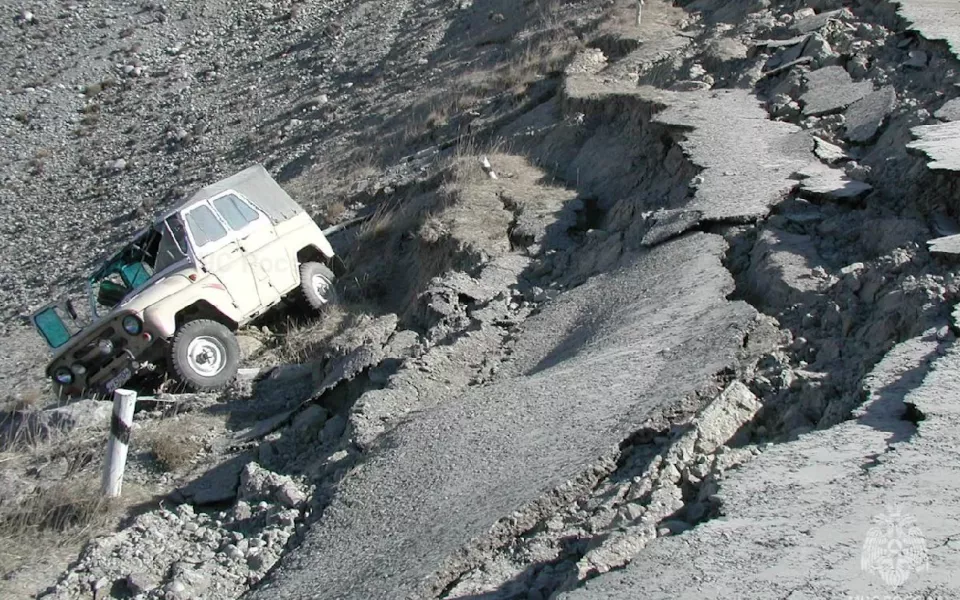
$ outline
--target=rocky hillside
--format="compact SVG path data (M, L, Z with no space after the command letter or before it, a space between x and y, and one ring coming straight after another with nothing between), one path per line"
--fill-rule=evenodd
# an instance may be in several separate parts
M83 268L110 243L198 184L259 160L323 222L338 222L365 208L376 216L336 241L348 263L340 308L317 323L282 314L243 334L249 370L224 396L150 395L138 416L130 480L146 497L109 508L73 500L54 505L89 508L69 519L38 518L14 509L96 476L103 435L95 406L13 411L2 462L7 491L0 512L15 549L29 533L72 535L89 523L67 560L6 561L10 593L57 598L531 598L955 596L956 434L957 232L958 13L934 0L645 1L640 21L634 1L359 1L56 6L14 12L2 32L7 69L4 245L18 244L2 267L11 321ZM10 322L3 340L13 349L4 376L28 389L38 363L21 326ZM911 547L910 555L888 555L890 541ZM58 270L22 274L52 262Z

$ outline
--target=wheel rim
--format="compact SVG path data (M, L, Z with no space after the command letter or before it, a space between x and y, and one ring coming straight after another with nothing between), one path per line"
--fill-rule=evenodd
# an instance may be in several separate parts
M226 367L226 348L220 340L209 336L199 336L190 342L187 349L187 358L190 368L199 375L206 377L212 377L218 374Z
M330 283L328 279L322 275L317 274L312 277L312 285L321 302L324 304L328 303L328 296L330 289Z

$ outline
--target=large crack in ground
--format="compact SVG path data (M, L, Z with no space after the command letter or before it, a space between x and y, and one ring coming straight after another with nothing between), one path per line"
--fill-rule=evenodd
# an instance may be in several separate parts
M873 366L895 345L926 331L936 331L938 339L948 341L954 336L947 324L945 305L955 298L956 282L942 265L932 264L916 244L899 254L875 257L900 242L882 238L891 234L877 230L861 245L835 224L820 231L802 231L836 218L853 219L867 212L859 206L838 207L825 203L812 204L794 195L764 224L741 227L707 225L725 234L732 247L726 263L740 284L736 296L750 300L782 323L787 343L761 360L755 377L746 381L763 402L744 387L756 404L755 421L748 429L756 442L794 437L817 426L828 427L843 422L864 399L865 379ZM487 598L544 597L579 585L596 574L628 563L657 534L655 510L649 510L650 496L623 510L616 502L632 492L628 486L611 491L607 480L614 480L623 468L611 473L589 494L519 535L481 567L462 574L442 596ZM825 269L813 270L814 285L805 285L796 278L809 277L809 255L802 254L812 246L827 247L853 265L839 270L844 282L831 281ZM693 519L670 520L658 533L667 535L683 532L702 521L701 514L720 514L719 504L711 511L696 508ZM669 464L669 482L688 481L690 463ZM941 186L938 199L926 194L925 202L950 209L952 185ZM649 488L658 486L655 466L636 481ZM902 227L902 216L873 223L877 226ZM733 466L761 451L756 444L741 458L732 459ZM682 228L696 227L703 213L683 220ZM923 51L936 55L942 49L922 42ZM698 456L698 465L715 462L714 456ZM638 533L634 521L642 518L646 529ZM929 87L925 103L938 101ZM732 447L743 443L741 438L727 440ZM685 503L677 513L683 514L690 509ZM716 491L715 478L706 489ZM705 475L700 467L692 478ZM815 282L819 271L825 281ZM846 171L855 172L856 161Z

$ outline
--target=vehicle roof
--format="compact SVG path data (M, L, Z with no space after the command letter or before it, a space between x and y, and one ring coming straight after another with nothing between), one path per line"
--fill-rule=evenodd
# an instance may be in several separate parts
M156 221L163 220L194 203L209 199L229 190L236 191L265 213L272 222L277 223L287 220L303 212L303 208L292 199L286 192L270 175L262 165L256 164L236 174L203 188L176 206L161 215Z
M118 249L98 260L97 264L103 265L90 277L97 277L109 263L119 258L134 241L140 238L166 219L194 203L214 197L223 192L230 190L238 192L266 214L273 223L281 222L296 216L304 211L270 175L268 171L260 164L256 164L233 175L201 189L185 200L155 217L150 225L136 232Z

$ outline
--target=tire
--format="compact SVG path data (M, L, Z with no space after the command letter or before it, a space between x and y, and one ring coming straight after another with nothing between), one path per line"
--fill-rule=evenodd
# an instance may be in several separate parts
M328 306L336 301L336 294L333 286L335 279L334 273L324 264L313 262L307 262L300 265L300 296L308 308L318 313L322 313Z
M229 328L216 321L201 319L185 323L177 330L170 347L170 364L178 379L195 392L209 392L221 390L234 380L238 371L240 359L240 348L235 336Z

